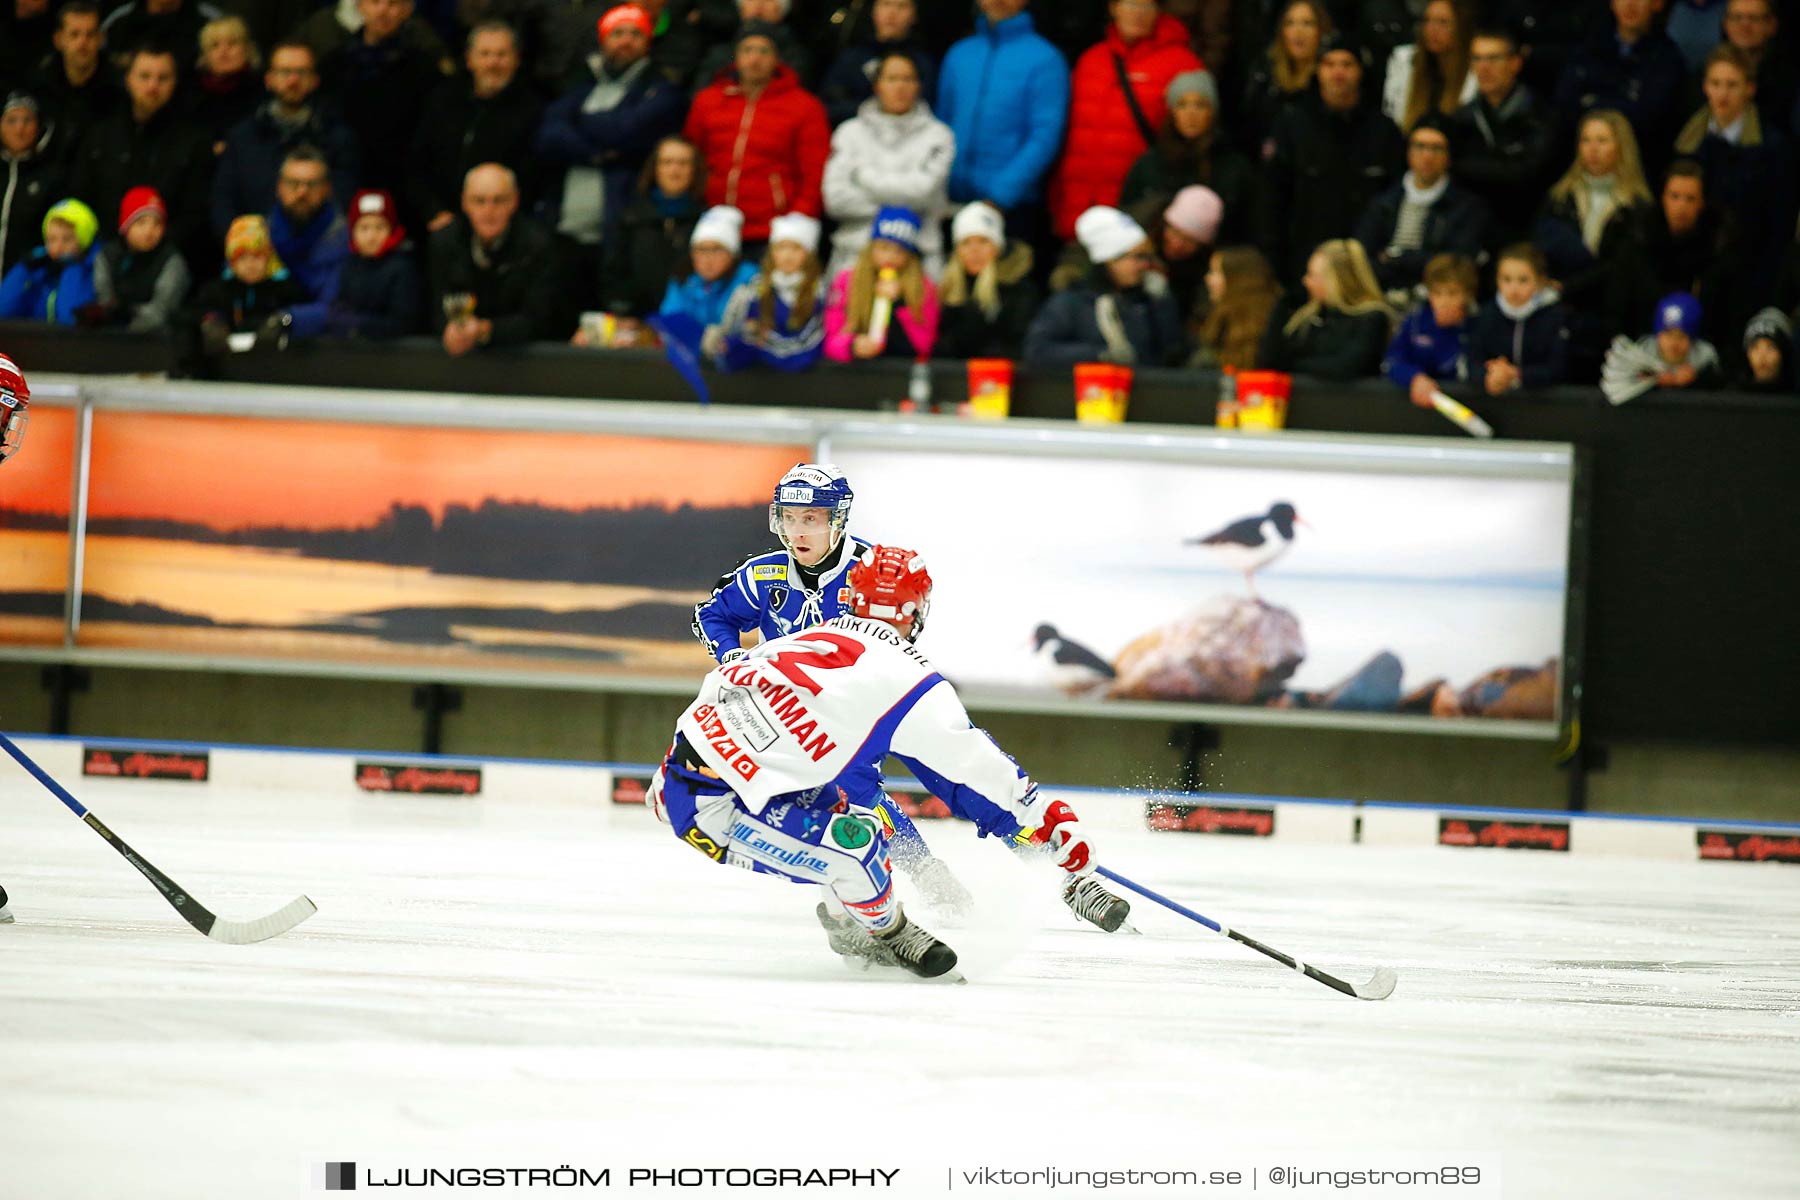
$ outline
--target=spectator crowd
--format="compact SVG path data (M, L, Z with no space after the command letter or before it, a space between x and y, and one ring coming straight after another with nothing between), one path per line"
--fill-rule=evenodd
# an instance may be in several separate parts
M291 340L436 336L450 356L547 340L604 348L677 342L723 369L806 370L819 360L985 358L1291 372L1339 380L1384 376L1418 405L1457 384L1490 393L1599 382L1616 402L1654 386L1792 392L1800 277L1795 140L1800 137L1800 4L1792 0L519 0L0 0L0 318L175 333L204 354Z

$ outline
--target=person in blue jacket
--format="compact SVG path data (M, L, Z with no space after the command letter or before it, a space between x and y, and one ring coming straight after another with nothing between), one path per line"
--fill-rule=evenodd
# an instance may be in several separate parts
M1052 43L1037 33L1026 8L1030 0L978 0L982 14L975 33L951 46L939 75L936 115L954 131L957 150L949 181L949 198L959 203L984 199L1000 209L1013 227L1016 209L1042 204L1041 181L1060 152L1069 107L1070 85L1068 64Z
M699 331L722 324L728 304L739 287L755 279L756 267L740 260L743 212L730 206L715 206L701 215L689 240L692 272L684 278L670 280L658 313L663 318L688 318ZM699 332L693 335L697 344Z
M1420 407L1432 407L1431 395L1447 382L1461 382L1468 378L1467 342L1470 329L1469 317L1477 286L1475 263L1462 255L1440 254L1428 261L1422 274L1428 301L1410 312L1390 342L1381 365L1382 375L1408 393L1411 402Z
M70 326L77 324L77 312L96 301L93 278L98 220L89 207L77 199L66 199L49 208L42 224L43 244L10 269L0 282L0 318L39 320Z

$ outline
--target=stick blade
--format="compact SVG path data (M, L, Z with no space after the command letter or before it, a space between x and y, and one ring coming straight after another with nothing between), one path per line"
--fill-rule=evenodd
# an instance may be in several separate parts
M255 943L281 935L307 919L317 911L316 905L307 896L300 896L278 911L258 919L242 922L216 919L207 934L209 938L223 943L238 945Z
M1397 975L1391 968L1380 967L1366 984L1354 985L1354 994L1358 999L1375 1001L1385 999L1392 994L1397 985Z

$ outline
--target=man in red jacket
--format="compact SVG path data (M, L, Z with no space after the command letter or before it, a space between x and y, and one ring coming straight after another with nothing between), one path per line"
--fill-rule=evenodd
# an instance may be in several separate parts
M822 216L822 178L832 135L822 102L802 88L795 73L781 61L775 27L759 22L747 22L737 35L735 72L719 79L696 95L685 126L685 135L698 146L708 166L707 205L731 205L744 212L744 242L766 241L771 219L794 211L815 217Z
M1069 131L1066 147L1050 184L1050 200L1054 232L1065 241L1073 237L1076 218L1092 206L1116 206L1125 176L1162 128L1167 114L1166 89L1176 75L1203 67L1191 48L1188 31L1178 20L1160 11L1158 0L1112 0L1106 38L1083 53L1072 74Z

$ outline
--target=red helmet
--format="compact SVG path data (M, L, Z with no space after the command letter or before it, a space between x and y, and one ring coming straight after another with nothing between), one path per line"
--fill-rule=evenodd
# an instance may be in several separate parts
M27 411L30 395L29 388L22 373L9 357L0 354L0 462L16 452L22 442L28 420Z
M848 583L852 594L851 607L856 616L885 621L893 625L910 640L914 640L922 630L928 610L932 581L921 556L910 550L887 546L871 546L848 572Z

